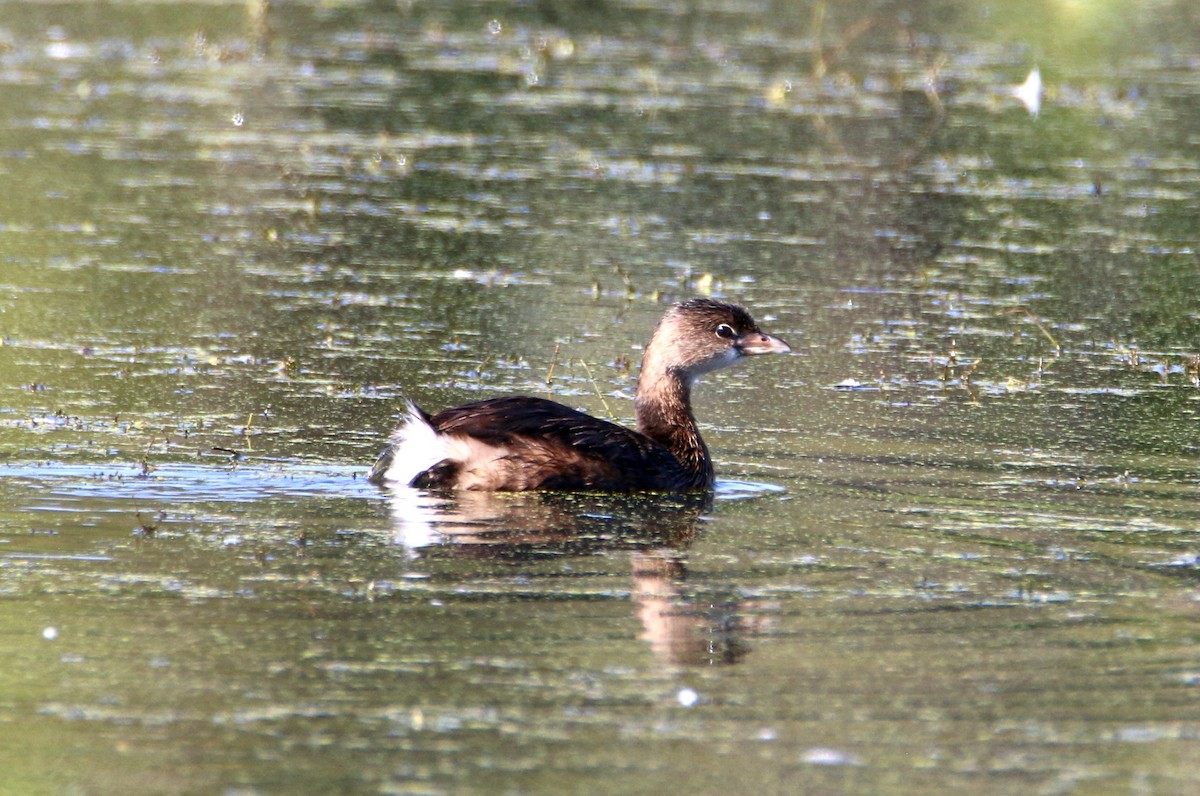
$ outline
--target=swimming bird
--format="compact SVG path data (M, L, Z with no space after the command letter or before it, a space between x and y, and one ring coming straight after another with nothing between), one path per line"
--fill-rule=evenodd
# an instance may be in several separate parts
M792 351L781 338L764 333L746 310L734 304L699 297L671 306L657 325L644 351L635 400L637 431L583 413L551 400L526 396L494 398L446 409L431 415L410 401L404 418L370 472L369 481L434 490L477 490L510 491L540 490L689 492L714 488L712 457L700 434L691 406L691 390L701 375L736 364L747 357Z

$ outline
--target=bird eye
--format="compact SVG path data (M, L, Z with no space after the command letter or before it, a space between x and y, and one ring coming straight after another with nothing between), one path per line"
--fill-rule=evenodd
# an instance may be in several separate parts
M715 332L718 337L725 339L734 339L737 335L733 327L728 324L722 323L716 328Z

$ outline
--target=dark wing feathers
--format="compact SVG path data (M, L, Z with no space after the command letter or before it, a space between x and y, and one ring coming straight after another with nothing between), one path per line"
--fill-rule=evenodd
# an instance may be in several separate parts
M685 490L693 486L677 459L664 447L638 432L587 415L555 402L534 397L508 397L488 400L447 409L430 416L430 423L440 433L468 436L485 443L505 447L510 451L506 466L541 489L666 490Z

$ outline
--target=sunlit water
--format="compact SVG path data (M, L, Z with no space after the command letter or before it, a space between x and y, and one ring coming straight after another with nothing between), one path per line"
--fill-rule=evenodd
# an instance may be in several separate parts
M1003 6L916 2L899 17L831 4L62 4L3 4L0 39L0 575L0 791L16 793L1191 793L1200 756L1197 454L1200 271L1196 269L1196 15L1189 5L1031 2ZM712 500L584 495L431 495L364 482L405 396L429 408L517 391L547 396L628 423L640 350L666 302L699 293L740 300L797 352L706 379L696 407L720 478ZM1043 81L1034 117L1030 73Z

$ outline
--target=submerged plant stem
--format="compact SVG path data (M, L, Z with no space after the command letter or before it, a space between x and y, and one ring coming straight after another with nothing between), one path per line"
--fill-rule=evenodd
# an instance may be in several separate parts
M578 362L583 368L593 388L603 407L606 414L610 420L616 421L615 416L602 393L600 391L593 377L589 367L584 359L579 359Z

